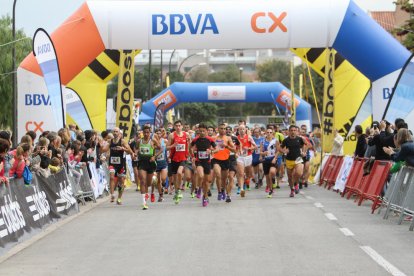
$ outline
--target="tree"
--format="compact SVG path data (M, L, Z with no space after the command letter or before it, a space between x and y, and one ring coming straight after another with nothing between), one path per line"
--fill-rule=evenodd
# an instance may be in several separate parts
M134 97L143 99L145 101L149 99L149 92L148 94L149 86L149 66L147 65L140 71L135 70L134 75ZM165 88L161 88L160 81L160 68L152 67L151 70L151 97L153 97L163 90ZM111 98L117 94L118 86L118 76L115 76L113 80L108 84L107 91L107 98ZM178 79L183 76L179 72L173 77Z
M393 33L397 35L402 37L402 43L406 48L412 52L414 52L414 6L412 2L413 1L405 0L398 0L394 3L401 7L401 9L405 11L410 14L410 19L406 21L406 23L400 27L394 29Z
M184 121L192 125L196 124L197 123L203 122L207 124L216 124L216 116L218 108L215 104L207 103L186 103L180 105L180 110L185 110L180 112L185 113L181 115L184 119Z
M12 27L12 19L8 16L2 16L0 20L0 91L1 107L2 109L0 113L0 129L11 128L13 117L12 113L13 107L12 101L13 97L13 73L14 69L12 67L12 53L13 45L15 45L16 61L16 65L20 64L23 59L32 51L32 43L30 38L26 36L23 30L16 30L16 42L13 42Z

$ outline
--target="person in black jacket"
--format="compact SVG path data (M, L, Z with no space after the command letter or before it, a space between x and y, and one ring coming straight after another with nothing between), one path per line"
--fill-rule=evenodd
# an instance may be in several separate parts
M361 125L356 125L355 128L355 132L357 140L356 148L354 153L354 157L359 157L363 158L366 150L367 145L366 140L366 136L363 132Z

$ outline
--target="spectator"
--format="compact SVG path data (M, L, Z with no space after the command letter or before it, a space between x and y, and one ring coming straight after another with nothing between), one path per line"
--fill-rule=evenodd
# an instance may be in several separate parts
M4 183L8 184L8 180L6 172L6 161L5 157L8 153L10 146L10 144L8 140L1 138L0 139L0 184Z
M29 146L33 147L33 138L32 140L31 136L27 135L23 135L25 136L22 136L20 143L21 144L25 143L31 145Z
M343 155L343 148L344 138L340 135L338 130L336 128L334 131L334 136L333 145L332 149L331 154L336 155Z
M28 159L31 152L31 148L29 144L24 143L19 146L18 146L14 152L14 160L9 172L9 176L12 177L20 178L22 177L25 166L29 166L30 165L30 161Z
M375 145L375 160L390 160L390 156L385 153L383 149L384 147L388 147L389 146L394 147L394 143L392 138L393 134L392 133L393 131L391 126L389 122L385 120L381 121L379 125L378 125L374 123L373 126L374 134L369 140L367 145L371 146Z
M390 155L392 160L396 162L401 161L405 161L406 165L409 166L414 166L414 146L413 139L408 129L404 128L400 128L398 132L396 138L395 143L398 149L400 151L396 152L390 147L384 147L383 150L386 154Z
M29 131L25 134L28 135L32 138L33 143L35 141L37 136L35 131L30 130L31 131Z
M363 158L365 154L367 146L366 137L366 136L363 132L361 125L356 125L355 128L355 133L357 141L356 148L354 153L354 157L358 157Z
M60 164L61 166L59 158L55 157L54 156L51 160L49 167L49 169L51 173L52 174L54 174L58 173L61 169Z

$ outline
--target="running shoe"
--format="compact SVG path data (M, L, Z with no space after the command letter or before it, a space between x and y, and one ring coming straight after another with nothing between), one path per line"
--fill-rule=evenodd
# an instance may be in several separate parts
M263 179L259 179L259 182L258 183L260 187L263 185Z
M246 185L247 187L247 191L250 191L251 190L250 185Z
M175 194L173 199L175 204L179 204L180 200L180 199L177 193Z
M217 200L221 201L222 200L222 196L221 192L219 192L217 198Z
M113 203L115 201L115 197L116 196L112 195L111 196L110 202Z
M277 183L273 183L272 186L273 190L274 189L277 187Z
M269 187L266 186L265 192L268 193L269 191Z
M226 198L226 194L223 190L221 194L222 196L222 200L225 200Z
M276 186L276 189L280 189L280 187L278 183Z
M208 197L211 197L212 195L210 189L208 192Z
M142 210L147 210L149 208L147 204L143 204L142 206Z
M273 190L270 190L267 196L267 198L272 198Z
M255 189L258 189L259 188L259 184L258 183L255 185Z
M302 189L303 187L303 186L302 182L299 182L299 189Z
M299 192L299 186L297 183L295 186L295 194L298 194Z
M122 205L122 201L119 197L117 200L117 205Z
M149 194L147 192L145 195L145 200L147 201L149 198Z
M195 198L195 192L192 192L191 194L191 198Z
M290 197L294 197L295 193L295 190L293 189L291 189Z
M308 183L306 181L304 184L305 189L306 188L308 188Z
M183 198L183 195L181 190L179 190L178 193L178 198L181 199Z
M202 205L203 207L207 207L209 202L208 197L207 198L203 198L202 201Z
M242 196L240 197L245 197L245 190L241 190L240 195Z
M153 194L151 194L151 202L155 202L155 195Z
M237 189L237 195L239 195L241 190L239 186Z
M227 196L225 201L226 203L230 203L231 201L231 200L230 196Z
M201 192L202 192L201 188L198 188L197 191L196 196L199 200L201 197Z
M163 202L164 200L165 199L161 196L158 198L158 202Z

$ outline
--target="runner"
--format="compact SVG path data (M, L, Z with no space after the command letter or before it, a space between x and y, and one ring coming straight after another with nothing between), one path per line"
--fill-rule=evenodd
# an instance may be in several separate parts
M185 162L187 160L190 141L190 137L188 133L182 131L182 124L180 120L179 120L174 123L175 131L169 135L167 149L171 150L170 151L171 165L171 172L173 176L174 180L175 192L174 200L177 205L179 203L183 196L180 188L184 172Z
M160 140L160 149L156 150L158 155L156 159L157 164L156 168L157 182L157 186L159 191L159 195L158 202L162 202L163 200L163 194L162 190L165 185L165 184L167 177L168 172L167 170L168 166L167 161L167 149L166 144L167 146L168 141L165 137L165 130L166 129L162 128L156 130L156 133ZM151 195L151 200L153 203L153 197L155 202L155 197L153 193ZM160 151L159 155L158 151Z
M151 126L143 126L143 138L138 141L137 146L139 154L139 160L138 164L140 179L140 189L142 197L143 204L142 205L143 211L148 209L147 201L148 187L152 184L154 171L156 170L157 165L155 160L163 153L159 150L157 154L155 154L155 149L161 149L157 139L154 137L151 138ZM162 190L160 185L159 188L160 197L162 197Z
M235 150L234 145L231 139L226 134L226 127L224 123L219 124L219 133L216 137L215 142L217 146L217 151L214 155L212 160L212 164L215 175L215 178L218 190L218 200L226 200L227 203L231 202L230 194L228 193L226 197L226 192L227 188L226 185L230 163L229 164L230 151L234 152Z
M271 198L273 194L273 178L276 174L277 153L279 149L279 143L274 137L273 127L268 127L266 131L266 137L261 147L261 155L264 159L263 166L264 174L266 177L266 182L268 194L268 198Z
M135 154L131 149L126 141L124 140L119 128L115 127L113 131L114 138L110 140L110 142L106 147L102 149L102 152L110 151L109 160L110 184L110 191L111 197L110 201L114 202L115 198L114 193L115 187L118 187L118 193L117 204L120 205L122 204L122 196L125 186L126 166L125 153L129 153L134 160L135 158Z
M260 149L261 146L264 141L264 137L261 136L261 131L259 127L257 127L253 129L253 139L257 147L253 153L252 154L252 164L254 172L254 177L253 179L256 184L255 183L255 188L258 189L262 184L263 172L263 168L261 156Z
M306 154L303 158L304 166L303 173L300 179L299 180L299 189L302 189L303 185L306 189L308 186L308 180L310 173L310 157L311 159L310 151L313 150L313 143L308 134L307 133L307 129L306 125L301 125L301 136L303 139L305 143L306 147Z
M211 169L210 158L210 154L215 152L216 145L213 139L207 136L207 126L202 123L198 126L199 130L199 135L191 142L192 150L197 153L194 156L199 182L203 190L202 206L205 207L209 204L208 194L210 182L210 175Z
M290 197L294 197L294 195L299 193L299 187L298 182L303 173L303 161L302 157L306 155L306 149L304 141L301 137L297 136L298 130L297 126L291 125L289 128L289 135L282 143L280 151L286 154L286 165L289 185L291 189Z
M228 178L223 182L225 183L228 181L226 188L226 194L227 194L226 198L226 202L229 203L231 202L231 192L234 185L234 180L237 170L237 159L238 155L234 152L230 150L229 163L229 169ZM232 134L232 129L229 125L226 128L226 135L231 138L232 142L234 146L233 147L234 149L240 146L240 142L236 136Z
M245 183L245 176L246 178L246 188L249 189L250 179L252 176L252 151L256 149L257 147L253 139L250 135L246 134L246 125L240 125L238 129L239 133L238 139L240 142L239 151L239 155L237 159L237 177L239 185L240 193L241 197L245 197L245 191L243 183Z
M138 148L136 147L137 143L141 137L141 135L139 131L137 131L135 135L133 140L129 143L129 145L131 149L135 154L135 158L133 159L132 160L132 164L134 176L135 183L137 187L136 190L137 191L141 190L140 189L139 177L138 166Z
M276 168L276 183L276 188L279 189L280 189L280 183L282 180L284 175L285 169L285 158L284 160L285 155L281 154L278 154ZM281 133L279 125L275 125L274 128L274 134L276 139L279 143L279 145L282 143L285 138L285 136Z

